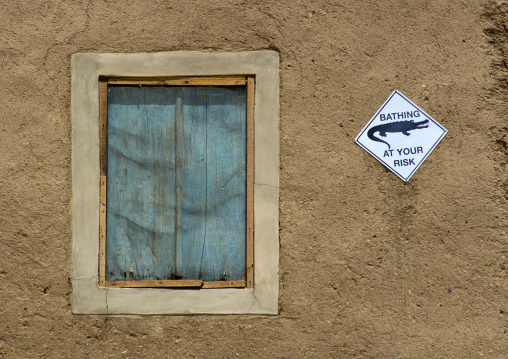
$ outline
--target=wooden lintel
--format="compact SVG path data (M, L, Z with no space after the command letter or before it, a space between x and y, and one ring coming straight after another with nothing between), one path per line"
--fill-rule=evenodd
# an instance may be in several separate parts
M203 289L222 288L244 288L246 285L245 280L234 280L230 281L207 281L203 282L203 286L202 287Z
M200 280L126 280L122 281L106 281L105 284L108 287L138 288L143 287L147 288L152 287L196 287L201 288L204 283Z
M246 76L202 76L198 77L194 76L183 76L179 77L174 77L166 78L156 77L150 78L146 77L142 78L108 78L108 85L134 85L157 86L245 86L247 82Z

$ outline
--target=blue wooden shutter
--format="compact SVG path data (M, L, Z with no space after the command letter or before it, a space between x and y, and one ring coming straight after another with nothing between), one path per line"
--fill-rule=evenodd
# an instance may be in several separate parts
M199 279L206 281L245 279L246 139L246 89L242 87L212 87L108 86L108 141L106 255L106 281L137 279L151 280L176 279Z

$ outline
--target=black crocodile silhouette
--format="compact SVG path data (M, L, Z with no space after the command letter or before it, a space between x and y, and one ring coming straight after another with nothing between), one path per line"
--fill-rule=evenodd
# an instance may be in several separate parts
M392 149L389 143L373 135L378 132L381 137L386 137L386 133L394 133L399 132L407 136L410 135L408 131L425 128L429 128L428 124L429 120L424 120L419 122L415 122L412 120L407 121L403 121L393 122L375 126L368 130L367 135L372 141L380 142L388 145L388 149Z

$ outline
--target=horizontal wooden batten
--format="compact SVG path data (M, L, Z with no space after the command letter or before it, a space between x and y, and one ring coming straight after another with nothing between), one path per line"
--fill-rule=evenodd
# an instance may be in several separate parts
M247 285L245 280L233 280L231 281L207 281L203 282L203 286L202 287L203 289L222 288L243 288Z
M106 281L105 284L108 287L138 288L141 287L196 287L200 288L203 286L203 282L200 280L126 280L124 281Z
M223 288L242 288L246 287L246 280L218 281L206 281L204 282L200 280L127 280L123 281L105 281L105 287L132 288L151 287L186 288L200 288L204 289Z
M193 77L185 77L180 77L161 78L159 77L147 78L138 78L140 77L132 78L125 77L119 78L107 78L108 85L134 85L157 86L245 86L247 83L247 76L227 76Z

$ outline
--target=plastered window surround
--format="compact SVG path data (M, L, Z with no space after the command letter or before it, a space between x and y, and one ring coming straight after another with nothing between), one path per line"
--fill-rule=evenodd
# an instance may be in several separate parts
M72 311L78 314L278 314L278 193L279 150L278 139L278 98L279 94L278 53L270 51L232 53L210 53L188 52L128 54L75 54L72 58L72 159L73 261L72 276L73 292ZM228 76L233 75L253 75L256 79L254 114L254 273L255 283L254 288L228 288L200 290L157 288L101 288L98 283L99 253L99 209L100 197L98 180L100 171L99 150L99 77L163 77L186 76Z

